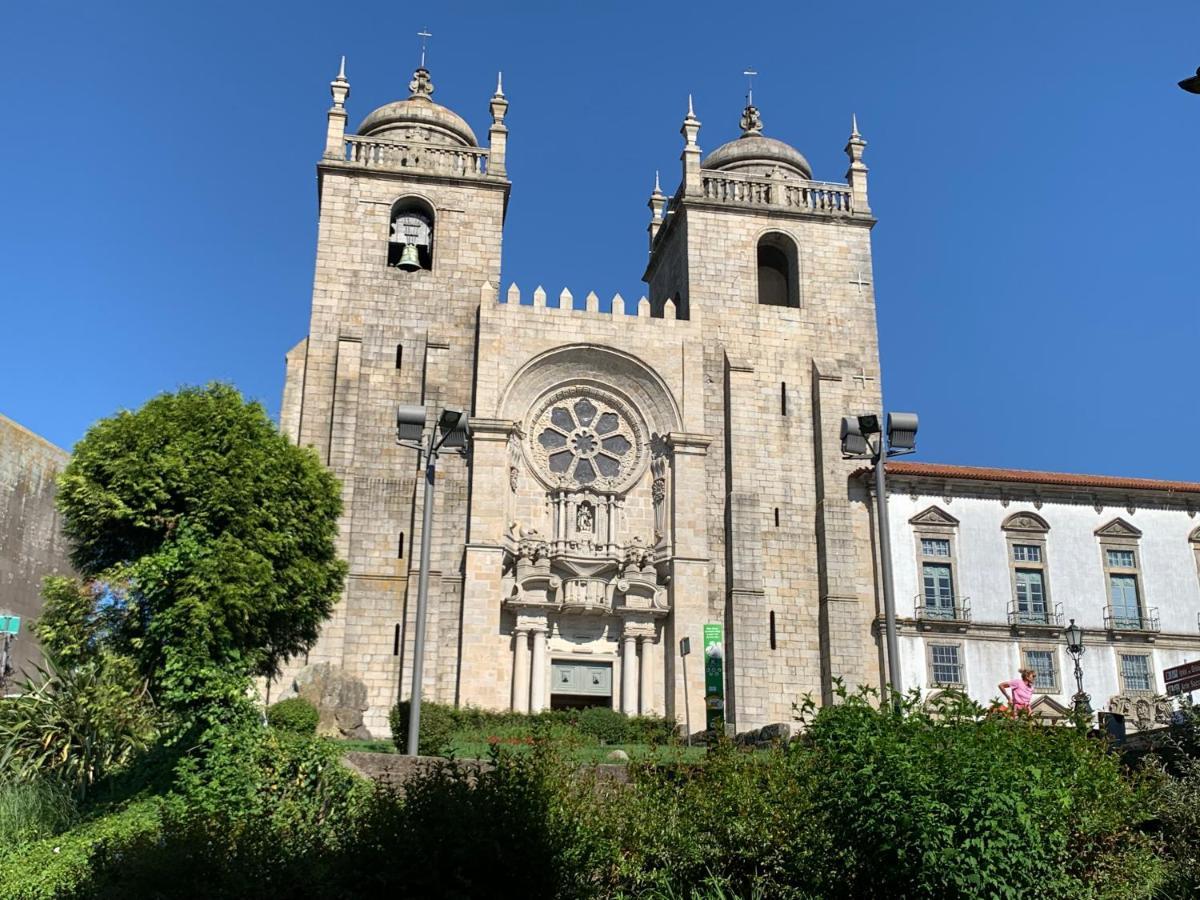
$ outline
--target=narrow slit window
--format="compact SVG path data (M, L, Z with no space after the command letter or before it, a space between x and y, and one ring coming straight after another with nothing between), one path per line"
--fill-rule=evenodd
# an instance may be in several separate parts
M769 612L769 636L770 648L775 651L776 648L776 628L775 613L773 610Z
M787 387L786 382L781 382L781 415L786 417L788 414L788 406Z
M403 353L403 344L397 344L395 354L395 369L399 371L402 367Z
M403 559L404 557L405 535L402 531L399 536L398 545L398 552L397 559Z
M398 656L400 648L400 624L396 623L394 627L393 646L393 656Z
M779 508L774 508L774 523L776 528L780 527L780 512Z

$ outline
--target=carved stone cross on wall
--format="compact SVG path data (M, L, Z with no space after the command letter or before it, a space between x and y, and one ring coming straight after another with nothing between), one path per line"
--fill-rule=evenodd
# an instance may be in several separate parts
M877 380L875 376L868 375L865 371L865 367L860 366L860 373L851 375L851 379L859 382L859 388L865 388L868 382L872 382Z
M871 282L864 279L861 271L856 274L856 278L848 282L857 286L859 294L861 295L863 286L872 284Z

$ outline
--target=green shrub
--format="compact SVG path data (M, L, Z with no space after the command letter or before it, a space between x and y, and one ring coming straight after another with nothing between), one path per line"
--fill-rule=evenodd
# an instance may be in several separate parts
M667 745L677 740L677 727L675 721L659 716L644 715L628 718L627 738L628 742L652 745Z
M354 838L347 842L353 849L345 860L345 875L360 896L394 896L438 900L483 897L589 898L601 895L607 853L595 819L605 807L595 785L540 747L530 754L494 754L495 769L477 773L457 762L446 762L407 784L402 805L386 794L377 795Z
M1114 895L1142 890L1159 876L1151 842L1136 830L1148 817L1149 799L1137 781L1124 779L1117 759L1098 742L1072 727L1044 727L1030 721L984 718L981 709L963 698L931 715L914 695L899 715L876 706L868 695L842 696L840 703L824 707L813 716L805 739L794 746L802 779L808 784L812 813L806 827L827 849L823 863L809 874L815 893L830 897L924 896L1063 897L1093 896L1093 885L1101 884Z
M55 835L69 828L78 817L77 809L69 789L55 781L36 780L25 782L12 782L0 784L0 850L9 849L41 838Z
M1176 762L1180 772L1173 778L1160 768L1156 769L1154 809L1165 840L1166 855L1170 861L1170 869L1163 895L1168 897L1189 898L1200 896L1200 759L1187 759Z
M422 700L418 742L418 751L421 755L432 756L442 755L450 749L454 733L459 730L462 712L452 706ZM408 730L410 703L402 700L391 709L389 720L393 741L400 752L407 752Z
M40 840L0 857L0 896L10 900L63 900L67 898L121 895L106 889L105 868L153 849L162 836L161 800L149 798L122 810L86 823L64 834Z
M320 714L314 705L300 696L280 701L267 708L266 714L269 725L276 730L294 734L315 736Z
M629 742L630 731L628 718L619 711L604 707L589 707L578 712L577 726L580 732L604 744L615 744Z

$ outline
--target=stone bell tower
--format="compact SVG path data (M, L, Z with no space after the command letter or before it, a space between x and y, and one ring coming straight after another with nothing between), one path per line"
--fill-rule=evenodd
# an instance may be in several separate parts
M875 222L867 198L867 172L856 122L845 149L851 161L845 185L816 181L808 160L792 146L764 134L762 117L749 94L737 137L703 157L698 141L701 124L690 102L682 126L681 182L670 199L656 187L650 199L650 258L645 276L656 315L672 302L679 317L701 323L704 348L704 430L714 437L707 456L710 588L709 620L725 624L726 722L739 730L791 719L790 703L805 692L830 699L834 678L849 684L878 683L878 659L871 633L875 610L866 516L860 489L849 477L856 464L840 458L837 423L842 415L879 410L880 388L870 237Z
M348 83L344 64L332 84L324 153L318 164L319 227L309 336L289 352L280 425L300 444L312 446L343 482L345 505L339 551L351 566L345 594L306 662L327 662L366 687L367 728L385 734L387 707L410 692L412 622L415 605L422 499L415 454L395 445L394 416L398 402L471 410L480 284L499 281L503 224L510 187L505 168L507 100L499 83L490 101L489 148L481 147L467 121L432 99L435 88L424 60L412 75L408 97L380 106L364 118L355 133L346 134ZM462 550L466 537L467 476L463 460L449 456L440 467L433 547L424 696L447 703L456 700L458 625L462 592Z

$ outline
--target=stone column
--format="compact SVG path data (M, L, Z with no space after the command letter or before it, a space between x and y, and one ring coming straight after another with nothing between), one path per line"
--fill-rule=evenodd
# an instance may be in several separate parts
M533 642L530 684L530 713L537 713L543 710L544 705L546 670L546 629L538 627L532 631L532 638Z
M637 637L626 629L623 635L621 708L626 715L637 715L638 711L637 690L638 680Z
M646 635L640 639L641 649L640 674L640 695L639 714L648 715L652 713L654 708L654 680L656 651L656 643L653 635Z
M460 631L461 655L458 661L461 682L460 704L496 709L513 700L512 684L505 684L505 675L511 673L515 656L498 641L501 625L501 602L506 596L502 577L506 539L506 495L511 493L509 483L509 442L515 428L515 422L480 418L472 418L472 452L470 472L474 489L471 495L470 541L466 546Z
M530 695L529 648L528 631L525 627L520 627L514 630L514 651L512 697L512 708L514 712L528 712Z
M689 719L694 732L702 729L705 721L704 668L702 649L702 625L713 620L708 608L709 567L706 506L708 475L705 465L710 435L674 432L669 435L671 468L668 483L668 529L672 551L670 594L671 615L664 623L665 686L666 713L682 724ZM679 638L690 637L693 653L685 666L677 651ZM685 716L683 678L685 672L689 680L687 697L690 702L690 714Z

